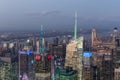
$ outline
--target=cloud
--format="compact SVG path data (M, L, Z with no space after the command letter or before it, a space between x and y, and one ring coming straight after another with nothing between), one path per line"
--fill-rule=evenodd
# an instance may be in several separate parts
M50 11L43 11L39 12L27 13L24 15L31 16L45 16L50 15L59 14L61 12L57 10L52 10Z

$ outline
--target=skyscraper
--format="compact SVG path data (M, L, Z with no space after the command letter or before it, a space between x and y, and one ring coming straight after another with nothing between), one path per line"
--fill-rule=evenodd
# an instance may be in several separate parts
M83 36L82 36L78 38L77 37L77 13L75 13L75 19L74 34L74 40L69 43L66 48L66 57L65 66L68 66L73 67L73 70L77 70L78 72L78 80L82 80L82 68L83 64L82 63L82 59L83 45L83 40L84 40Z
M94 27L92 30L92 47L93 47L98 45L102 42L98 39L96 29Z
M19 80L21 80L22 79L24 74L27 74L28 75L28 79L31 80L33 80L33 65L32 61L34 60L34 56L32 50L32 45L29 39L28 39L23 49L23 50L18 52L19 56L18 54L19 58L19 78L20 76Z
M50 80L51 76L50 74L51 70L51 58L52 56L46 52L45 41L43 37L43 32L44 34L43 30L43 26L41 26L40 37L39 42L37 44L37 53L35 55L35 61L34 65L35 69L35 80ZM39 53L38 51L39 49Z
M113 45L117 44L115 43L116 41L115 42L116 38L120 37L119 36L118 29L116 26L113 31L112 39L113 37L112 41Z

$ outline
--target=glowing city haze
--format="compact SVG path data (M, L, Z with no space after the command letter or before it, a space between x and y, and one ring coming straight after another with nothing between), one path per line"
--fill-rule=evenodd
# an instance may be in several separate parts
M47 29L59 29L57 30L64 28L64 29L73 28L74 20L74 12L77 11L78 13L78 28L91 28L95 26L96 27L112 27L119 26L120 20L120 9L119 11L120 5L119 6L120 1L118 0L0 0L0 26L1 30L37 30L39 29L41 24L43 24L46 28Z

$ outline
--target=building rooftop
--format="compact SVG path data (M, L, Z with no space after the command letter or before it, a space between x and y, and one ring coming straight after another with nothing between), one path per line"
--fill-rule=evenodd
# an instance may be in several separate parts
M72 67L65 67L67 68L60 69L58 68L57 70L60 75L66 76L70 76L77 73L77 71L72 69Z

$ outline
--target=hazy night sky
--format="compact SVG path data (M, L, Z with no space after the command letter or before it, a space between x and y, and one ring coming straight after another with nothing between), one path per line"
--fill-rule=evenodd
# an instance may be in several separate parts
M74 12L77 11L78 11L78 27L81 28L89 28L96 27L101 28L108 27L112 28L115 27L120 26L120 0L0 0L0 31L3 30L36 30L40 29L40 25L42 24L44 25L46 29L61 29L61 31L63 27L64 30L69 28L72 29L74 25Z

